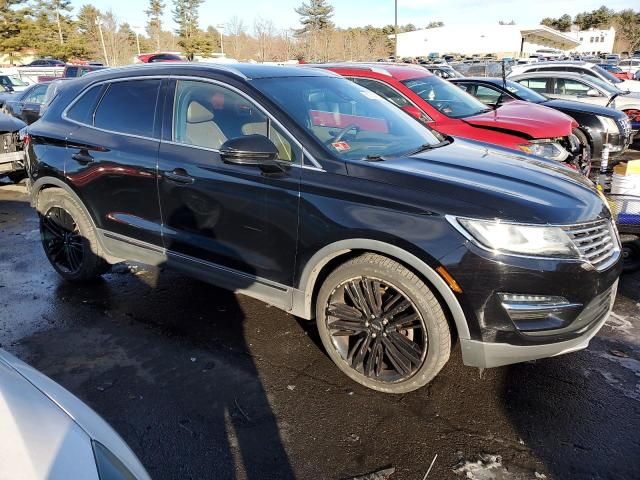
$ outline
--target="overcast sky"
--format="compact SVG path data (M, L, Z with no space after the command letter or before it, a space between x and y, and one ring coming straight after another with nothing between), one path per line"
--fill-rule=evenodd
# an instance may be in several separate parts
M541 18L548 16L557 17L565 13L572 15L597 8L604 3L614 10L638 7L637 0L583 0L579 1L571 0L398 0L399 24L411 23L421 27L432 21L442 21L446 24L491 23L514 20L518 24L525 25L538 24ZM299 23L294 8L301 4L303 0L205 0L200 10L200 23L202 28L212 25L225 24L234 16L241 18L250 29L256 17L262 17L273 21L277 28L299 28ZM394 0L329 0L334 7L333 20L339 27L372 25L379 26L393 23ZM145 26L145 11L149 0L71 0L77 10L82 4L91 3L101 10L111 9L120 22L128 21L132 26ZM173 28L170 10L173 0L164 0L167 5L165 16L165 27Z

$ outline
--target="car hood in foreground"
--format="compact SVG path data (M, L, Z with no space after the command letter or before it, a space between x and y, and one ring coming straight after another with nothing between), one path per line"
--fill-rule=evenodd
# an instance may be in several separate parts
M148 474L128 446L106 422L80 400L49 378L6 352L0 349L0 436L0 477L30 480L59 479L98 479L98 475L91 440L96 440L106 447L125 465L138 480L150 480Z
M491 111L462 119L466 122L474 126L510 132L520 132L532 139L563 137L569 135L573 128L577 127L577 123L570 117L560 112L544 106L522 101L511 101Z
M591 182L575 171L558 163L508 150L496 148L488 144L455 138L452 144L424 152L413 156L376 162L356 161L348 163L349 175L395 186L400 189L408 188L422 193L416 203L426 213L447 214L483 218L496 218L527 223L569 224L592 220L600 216L610 216L608 209L594 188Z

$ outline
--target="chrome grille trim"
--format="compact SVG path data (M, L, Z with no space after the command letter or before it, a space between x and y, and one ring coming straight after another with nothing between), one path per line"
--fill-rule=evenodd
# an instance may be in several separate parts
M567 233L580 253L581 257L587 261L598 270L602 270L608 267L610 262L618 251L617 244L616 235L613 229L614 227L610 220L605 219L598 220L577 225L562 226L563 230Z

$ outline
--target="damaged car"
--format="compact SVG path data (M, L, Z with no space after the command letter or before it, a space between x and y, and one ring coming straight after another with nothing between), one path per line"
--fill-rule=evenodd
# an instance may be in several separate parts
M7 114L0 113L0 177L7 177L12 181L17 183L26 177L24 169L24 158L23 145L20 139L19 131L27 125L24 122Z

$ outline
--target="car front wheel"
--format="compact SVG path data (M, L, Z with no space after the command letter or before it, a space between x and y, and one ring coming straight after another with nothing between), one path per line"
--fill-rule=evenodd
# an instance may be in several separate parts
M318 294L316 308L316 319L321 339L330 357L342 371L355 381L369 388L388 393L405 393L422 387L434 378L449 358L451 346L451 335L443 309L431 290L419 277L398 262L377 254L364 254L345 263L332 272L324 282Z

